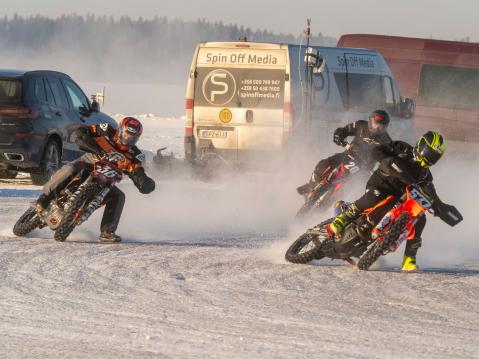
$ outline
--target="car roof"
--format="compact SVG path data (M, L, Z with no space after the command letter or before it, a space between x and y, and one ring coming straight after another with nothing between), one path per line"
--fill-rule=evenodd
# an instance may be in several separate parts
M70 78L70 76L64 73L56 71L50 70L34 70L28 71L24 70L6 69L0 69L0 77L20 77L25 75L34 74L49 74L54 75L52 74L63 76Z

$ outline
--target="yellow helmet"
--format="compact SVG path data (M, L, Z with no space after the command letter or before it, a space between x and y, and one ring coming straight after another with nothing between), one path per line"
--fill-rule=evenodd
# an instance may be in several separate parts
M419 139L414 149L414 158L422 167L427 168L435 164L441 158L445 151L445 142L443 136L437 132L432 131L428 131Z

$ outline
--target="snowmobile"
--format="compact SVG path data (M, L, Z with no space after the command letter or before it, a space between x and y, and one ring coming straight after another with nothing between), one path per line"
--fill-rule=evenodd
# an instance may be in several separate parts
M119 162L124 162L126 159L122 154L112 151L102 157L89 168L84 169L70 180L64 188L60 189L50 203L48 207L40 211L34 203L15 223L13 233L18 236L24 236L35 229L47 226L55 232L54 237L58 241L65 241L74 228L86 221L92 214L96 210L102 206L105 198L113 186L121 181L123 176L123 172L118 166Z
M336 166L328 166L323 173L321 178L308 193L305 194L305 202L296 213L295 218L300 219L312 214L318 209L325 208L333 204L335 199L338 199L344 186L351 175L360 171L363 167L359 160L356 159L351 151L349 151L345 157L348 160ZM344 142L342 146L349 150L353 147L351 144Z
M358 218L347 225L339 237L333 238L327 233L327 226L332 222L334 218L329 219L308 230L303 234L290 246L285 255L286 260L293 263L303 263L324 258L340 259L357 266L360 270L366 270L381 256L396 250L404 240L410 240L414 238L415 224L420 216L427 211L438 216L450 226L454 226L461 222L463 218L460 212L453 206L441 203L434 206L431 197L417 185L411 185L406 188L405 194L398 200L390 196L372 208L366 209ZM345 207L344 202L340 201L336 205L338 215ZM353 257L359 258L358 262Z

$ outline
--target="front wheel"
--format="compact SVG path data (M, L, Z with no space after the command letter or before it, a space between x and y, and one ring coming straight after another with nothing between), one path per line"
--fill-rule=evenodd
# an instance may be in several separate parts
M295 219L300 219L305 217L313 211L323 206L327 201L330 197L330 192L327 188L326 191L323 189L319 189L318 192L314 194L312 198L307 199L305 203L301 207L295 215Z
M94 183L90 183L84 187L71 204L67 211L63 217L58 227L55 232L54 237L56 241L65 241L77 224L82 208L93 199L94 196L98 193L101 188L98 184Z
M376 241L366 252L360 259L357 264L358 268L361 270L366 270L387 250L392 243L396 241L403 232L406 226L410 219L410 214L404 211L397 219L393 224L387 234L384 236L380 242Z
M13 228L13 233L17 236L24 236L40 226L42 222L35 209L29 208L18 220L15 224Z
M304 264L314 260L318 260L324 257L321 250L321 245L328 236L325 225L330 223L332 219L323 222L317 226L318 229L308 231L300 236L288 249L285 255L285 259L289 262L299 264Z

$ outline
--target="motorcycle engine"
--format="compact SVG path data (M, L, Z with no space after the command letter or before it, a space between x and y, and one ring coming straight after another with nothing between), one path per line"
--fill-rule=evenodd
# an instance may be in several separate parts
M46 223L49 227L50 229L55 230L57 229L64 215L64 210L55 203L52 203L49 211L45 217L44 219Z

